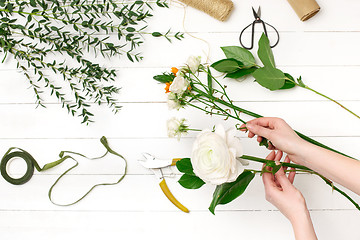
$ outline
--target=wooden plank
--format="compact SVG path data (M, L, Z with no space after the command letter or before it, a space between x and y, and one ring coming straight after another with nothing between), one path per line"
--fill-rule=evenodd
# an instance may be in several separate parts
M165 196L158 185L156 178L152 175L127 175L120 184L113 186L105 186L97 188L83 200L77 204L66 208L53 205L47 198L47 193L50 187L58 176L56 175L37 175L27 184L19 186L13 186L2 180L0 182L1 187L7 194L2 197L0 201L2 209L27 211L31 210L82 211L119 211L123 212L130 211L134 212L139 211L150 211L154 212L171 211L177 211L181 213ZM298 174L296 177L295 185L303 194L307 202L309 209L317 210L336 209L345 209L352 210L356 209L349 201L339 194L335 192L318 177L305 174ZM56 203L65 204L73 202L82 196L92 186L97 183L117 181L118 175L80 175L71 175L64 177L53 190L53 199ZM251 183L246 191L243 195L227 205L221 205L216 208L216 211L241 211L246 210L250 211L275 210L276 208L266 201L261 178L258 174ZM197 190L191 190L182 188L177 182L179 176L166 178L167 183L174 196L185 206L192 212L202 211L207 212L210 204L215 186L208 184ZM350 191L345 190L356 202L360 203L360 197Z
M20 104L0 105L0 113L2 117L2 136L8 138L98 138L104 135L108 137L134 138L153 137L166 137L166 122L170 117L175 116L187 118L191 127L199 129L209 128L218 123L224 123L222 117L209 117L199 110L189 109L183 110L179 112L173 111L168 111L167 103L123 103L123 108L118 114L114 115L107 107L101 108L94 106L91 111L97 116L93 119L97 121L89 127L80 123L80 119L74 118L57 104L46 105L48 107L35 109L35 106L30 104ZM293 128L310 136L360 136L360 127L357 119L334 104L329 102L242 102L236 104L248 110L256 112L265 116L275 116L284 118ZM360 101L347 101L346 104L350 109L360 109ZM233 126L238 122L229 119L226 124L227 128ZM245 120L249 120L249 117L243 116ZM336 127L341 123L342 127Z
M287 72L296 77L302 76L303 81L309 86L337 100L341 100L345 101L350 100L360 100L360 96L355 90L359 82L356 76L360 75L360 68L355 66L339 66L335 67L321 66L316 67L312 66L288 66L281 68L285 72ZM119 94L115 97L122 102L145 102L164 101L165 93L163 84L159 84L151 78L156 75L170 70L167 68L139 68L139 71L132 68L119 68L119 77L113 84L122 88ZM227 90L232 99L238 101L299 101L304 100L308 101L317 100L321 101L325 99L309 91L299 88L273 92L263 88L254 82L252 77L242 80L225 79L218 77L220 82L228 86ZM35 95L24 76L13 70L2 70L3 77L0 81L1 86L0 91L0 103L35 103ZM50 92L46 91L43 95L43 103L57 103L57 97L50 96ZM70 95L70 91L64 88L64 91ZM205 75L200 78L206 80Z
M115 211L101 212L81 212L54 211L26 212L10 211L3 212L0 221L0 230L4 239L22 239L26 238L47 239L81 238L85 239L114 238L126 238L137 239L167 237L174 239L194 238L211 240L216 239L240 237L247 239L275 239L284 240L293 239L292 227L285 218L277 211L258 212L260 211L221 212L214 216L209 213L199 212L184 214L177 212L119 212ZM357 240L360 236L358 229L359 213L354 211L316 211L311 213L319 239L340 239Z

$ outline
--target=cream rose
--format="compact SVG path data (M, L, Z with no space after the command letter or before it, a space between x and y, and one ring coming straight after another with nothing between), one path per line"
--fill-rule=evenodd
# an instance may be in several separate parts
M170 92L178 94L180 94L180 95L186 91L189 85L189 82L182 76L179 76L175 77L172 83L169 88Z
M235 136L235 130L230 130L226 131L222 125L217 125L215 132L208 130L204 130L197 136L192 149L191 161L195 174L205 182L217 185L227 182L234 182L236 179L243 170L242 164L236 158L243 156L243 152L240 139Z
M167 129L168 137L173 138L177 137L178 139L179 140L181 136L187 134L188 128L188 126L184 124L186 120L184 118L182 119L178 119L174 117L167 121Z
M200 56L196 57L194 56L190 56L187 61L186 64L189 68L192 73L198 72L197 71L199 68L201 62L201 58Z
M169 110L173 110L174 109L179 110L182 106L180 102L175 93L170 92L168 95L168 101L167 99L168 108Z

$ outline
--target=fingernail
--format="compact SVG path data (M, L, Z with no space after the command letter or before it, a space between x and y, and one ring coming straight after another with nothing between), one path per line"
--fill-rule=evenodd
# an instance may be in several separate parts
M280 165L281 164L280 161L275 161L276 166L277 165Z
M246 123L246 127L249 129L252 129L253 127L253 125L249 123L247 125Z

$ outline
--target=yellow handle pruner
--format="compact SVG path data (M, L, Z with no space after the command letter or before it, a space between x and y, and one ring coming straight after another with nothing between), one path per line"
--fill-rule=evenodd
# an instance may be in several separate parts
M158 179L159 180L159 184L163 192L170 201L177 207L182 211L188 213L189 211L186 207L181 204L173 195L170 191L163 176L161 168L167 167L170 166L174 166L179 159L160 160L156 158L150 154L146 153L142 153L146 160L139 160L139 164L140 162L144 167L149 169L153 171L155 175Z

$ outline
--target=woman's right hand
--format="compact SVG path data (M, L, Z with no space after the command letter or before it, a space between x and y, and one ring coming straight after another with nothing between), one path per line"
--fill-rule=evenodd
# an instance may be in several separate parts
M260 143L263 137L270 141L269 149L273 150L274 149L280 150L288 154L291 160L298 163L295 156L300 155L303 148L301 146L305 145L306 141L300 138L295 132L283 119L277 118L264 117L252 120L241 126L242 128L246 128L248 131L248 137L252 138L257 134L257 141Z

